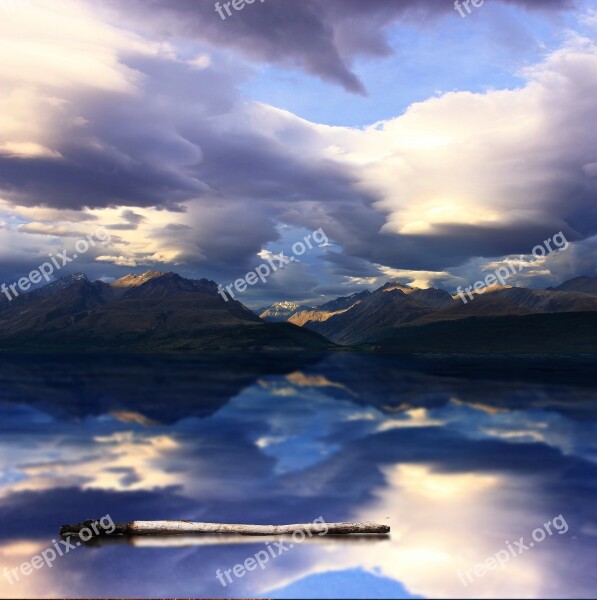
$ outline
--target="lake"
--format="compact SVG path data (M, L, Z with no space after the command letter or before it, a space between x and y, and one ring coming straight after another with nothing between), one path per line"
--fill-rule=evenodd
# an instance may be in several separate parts
M505 597L593 597L597 586L597 386L594 357L449 358L444 356L410 358L340 353L326 356L136 357L3 356L0 360L0 597L313 597L322 598ZM270 524L372 520L391 525L390 537L312 537L283 549L272 539L215 536L116 538L86 544L10 584L10 571L53 545L61 524L106 516L118 522L165 519ZM266 549L277 548L266 564L222 584L216 576Z

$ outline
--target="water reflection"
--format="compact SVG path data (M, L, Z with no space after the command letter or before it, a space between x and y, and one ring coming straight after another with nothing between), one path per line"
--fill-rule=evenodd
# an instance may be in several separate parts
M250 360L119 358L70 359L12 358L0 361L0 595L4 597L176 596L275 597L591 597L597 583L592 566L597 548L596 426L597 407L590 356L583 361L528 359L513 363L434 360L412 362L384 356L337 355L328 357L274 357ZM82 547L11 587L1 575L50 545L60 524L109 514L117 521L176 518L209 521L270 523L356 520L378 520L393 525L390 540L321 540L300 545L224 589L215 577L215 569L228 569L264 548L264 540L227 538L122 540ZM470 568L559 514L566 516L569 532L552 536L502 569L491 571L464 588L457 573Z

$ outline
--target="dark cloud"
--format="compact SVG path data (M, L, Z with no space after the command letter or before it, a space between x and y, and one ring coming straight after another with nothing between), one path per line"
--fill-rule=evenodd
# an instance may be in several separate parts
M108 150L87 149L78 144L76 140L70 140L65 146L61 146L62 160L44 158L14 159L0 157L0 174L4 194L18 205L37 205L41 203L58 208L78 209L84 207L92 208L123 205L148 206L168 206L172 209L180 202L200 192L202 188L198 182L174 172L170 172L156 165L141 162L122 164L121 159Z
M138 225L146 220L144 216L137 213L131 210L124 210L121 215L121 217L130 224L134 225Z
M351 69L353 59L358 56L384 56L392 53L385 37L385 28L398 19L415 20L430 19L454 12L453 2L446 0L278 0L257 1L236 12L230 5L231 15L222 20L216 11L213 0L130 0L125 3L120 0L113 0L112 4L124 10L124 17L147 23L166 37L183 37L209 43L238 52L247 57L291 68L299 67L311 74L341 86L351 93L366 94L365 87ZM573 6L573 0L500 0L530 9L557 10Z
M323 258L326 262L334 266L335 273L346 276L359 277L375 277L379 275L379 271L367 260L332 251L325 254Z
M27 158L0 157L0 187L7 198L20 205L37 205L41 203L56 208L72 208L118 206L153 206L181 211L181 203L194 198L206 197L252 201L295 201L323 198L332 200L359 198L347 168L331 161L321 161L303 154L302 147L316 136L300 121L285 123L278 137L267 135L246 123L251 118L262 118L264 127L274 115L268 112L248 114L240 102L239 94L225 64L219 69L192 70L186 65L167 60L129 60L130 65L145 76L142 95L122 96L118 94L76 93L68 98L76 107L76 115L86 120L85 128L57 135L53 148L61 154L61 159L41 157Z
M266 291L278 299L284 293L302 300L340 291L346 277L378 277L377 264L402 269L440 271L461 265L473 257L528 253L533 246L562 229L571 242L597 233L594 165L596 146L585 123L594 122L594 81L590 64L569 61L570 69L559 66L538 82L547 88L514 117L522 122L537 113L545 127L522 149L515 138L490 143L469 124L471 138L464 144L451 146L445 155L428 154L423 157L397 146L406 169L395 170L392 156L354 149L373 147L366 131L355 143L346 127L331 131L276 109L246 101L239 89L249 70L238 56L302 68L357 93L363 87L350 70L351 60L362 55L382 56L390 52L383 29L397 19L418 20L453 11L452 1L268 0L251 5L223 21L216 15L212 1L172 0L113 2L112 7L121 7L122 25L180 42L175 50L158 53L114 50L114 62L129 75L132 90L90 89L83 84L50 90L60 101L60 110L49 104L40 126L46 136L39 139L53 152L31 156L0 155L0 193L14 205L73 209L130 206L107 228L116 231L148 231L162 246L137 256L129 237L113 235L115 247L101 252L124 266L95 262L92 252L74 267L92 277L119 276L129 263L145 268L174 268L189 277L205 276L220 281L235 280L259 262L257 252L280 238L276 225L284 223L312 231L321 227L342 249L325 257L328 279L322 289L310 269L289 271ZM416 209L417 196L410 181L437 181L436 189L426 190L427 196L440 195L451 181L444 166L454 157L460 180L473 179L481 170L488 180L478 180L478 195L470 195L472 205L496 201L497 220L434 224L428 235L385 229L394 212ZM13 281L39 264L40 247L28 239L5 261L4 278ZM224 47L232 53L214 52L201 68L185 62L185 37L201 44ZM450 99L438 98L423 104L445 107L432 115L440 136L446 123L466 116L467 105L456 113ZM184 223L174 223L174 215L155 226L134 211L135 206L185 212ZM563 0L510 0L510 4L553 11L573 5ZM379 163L378 178L391 177L391 184L377 193L364 172L371 163ZM479 102L497 101L482 116L505 112L523 101L499 104L500 93L489 92ZM510 217L513 197L529 213ZM151 263L162 249L170 264ZM512 97L528 97L527 90L513 90ZM40 82L39 96L50 93ZM257 296L254 302L265 303L269 298ZM501 167L511 159L514 170ZM458 188L446 196L459 198ZM394 193L406 181L403 194ZM511 205L497 206L505 198Z

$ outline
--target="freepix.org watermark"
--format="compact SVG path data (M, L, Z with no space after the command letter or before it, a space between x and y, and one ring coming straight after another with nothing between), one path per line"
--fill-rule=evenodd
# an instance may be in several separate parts
M32 574L35 570L39 570L47 566L47 568L52 568L55 561L81 546L83 542L88 542L94 537L99 536L101 532L108 534L114 533L116 526L109 514L100 519L89 524L89 528L82 529L79 534L79 541L71 542L71 537L59 540L51 539L52 545L19 566L10 570L7 568L3 568L3 575L10 585L20 582L22 577L26 577Z
M271 559L273 560L285 553L304 541L306 537L313 537L313 531L309 529L298 529L292 532L292 543L285 543L284 541L270 542L265 543L267 550L261 550L249 557L242 563L238 563L231 568L224 570L218 569L215 576L224 588L235 580L231 577L242 578L248 572L255 571L259 566L263 571ZM312 522L319 526L315 528L318 536L326 535L328 531L328 527L324 519L321 515Z
M465 298L466 293L471 301L474 299L474 292L481 295L488 287L499 283L503 286L509 278L540 259L550 254L563 251L567 249L569 244L563 232L559 232L552 237L544 241L542 245L535 246L532 251L533 258L529 260L525 260L525 255L520 255L517 268L515 264L510 260L506 261L509 266L501 266L493 273L486 276L485 280L480 280L463 290L462 285L457 288L456 295L460 297L463 303L466 304L470 301Z
M486 0L462 0L462 2L459 0L455 0L454 5L454 9L459 13L462 18L464 18L472 13L470 6L472 4L473 7L478 8L482 7Z
M513 542L505 541L506 548L500 550L480 563L467 570L458 572L458 577L464 587L472 583L475 577L482 577L490 571L500 568L505 568L506 564L512 559L517 557L534 547L556 532L560 535L565 534L569 528L565 518L561 514L547 522L541 527L536 528L531 535L532 540L526 541L524 536Z
M45 262L36 269L30 272L27 276L21 277L18 281L11 284L1 283L0 290L6 297L10 301L19 296L19 291L24 293L28 291L32 285L39 284L44 278L46 282L50 282L52 275L77 258L88 251L98 243L104 246L110 243L111 237L108 231L102 225L95 230L94 234L90 234L85 238L79 239L74 246L76 253L71 256L69 256L66 250L53 254L48 255L50 261Z
M224 3L216 2L215 5L215 10L223 21L228 17L225 16L232 16L232 12L230 9L230 5L235 11L239 11L244 8L246 4L253 4L256 0L231 0L233 1L223 2ZM260 0L261 4L265 0ZM223 14L225 10L226 14Z
M242 278L238 279L232 284L225 286L218 286L218 293L227 301L235 296L233 289L238 293L244 292L248 286L252 286L260 282L265 283L270 275L283 268L290 263L295 262L296 258L301 256L316 246L322 248L330 243L322 228L321 228L304 237L302 241L295 242L292 246L292 256L286 257L283 252L268 257L265 262L261 264L254 270L249 272Z

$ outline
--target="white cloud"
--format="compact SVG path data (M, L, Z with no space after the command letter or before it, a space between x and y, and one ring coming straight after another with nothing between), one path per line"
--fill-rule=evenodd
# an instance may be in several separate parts
M133 258L129 258L122 256L105 256L104 255L96 257L96 261L101 262L106 262L111 263L118 266L135 267L137 266L137 262Z
M490 91L485 93L453 92L412 105L402 116L361 131L320 127L321 136L329 141L328 153L336 159L344 159L354 166L364 189L381 196L375 207L387 215L382 232L390 234L432 234L441 225L506 226L526 222L561 223L573 217L579 205L570 203L564 195L572 185L595 185L583 179L582 169L591 177L595 166L586 159L597 158L597 147L593 130L588 124L597 121L597 108L589 99L597 95L597 51L589 40L577 38L547 58L545 62L527 70L528 83L519 89Z
M211 57L206 54L201 54L190 60L186 63L197 69L202 70L208 68L211 64Z

